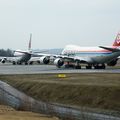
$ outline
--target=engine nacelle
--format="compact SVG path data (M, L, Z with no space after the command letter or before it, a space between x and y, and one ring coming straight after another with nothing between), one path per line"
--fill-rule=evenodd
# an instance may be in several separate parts
M64 61L60 58L58 58L54 60L54 64L58 67L61 67L64 63Z
M115 66L117 63L118 59L115 59L113 60L106 64L109 66Z
M1 61L1 63L5 63L7 59L6 58L2 58Z
M47 64L51 61L50 60L47 56L43 56L41 57L40 58L40 63Z

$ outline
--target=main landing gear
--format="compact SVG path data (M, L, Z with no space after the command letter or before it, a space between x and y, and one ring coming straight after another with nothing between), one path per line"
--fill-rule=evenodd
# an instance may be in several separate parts
M88 64L86 67L86 69L90 69L94 68L95 69L105 69L106 68L105 64L93 64L95 65L91 64ZM65 63L65 68L72 68L77 69L81 69L81 66L79 61L76 61L75 64L70 64L68 61L66 65Z
M94 65L94 69L105 69L106 68L105 64L101 64L103 65Z
M105 69L106 68L105 64L100 64L102 65L97 64L95 65L94 66L93 64L94 69ZM86 69L92 69L92 66L93 65L91 65L86 66Z
M81 69L80 61L78 60L75 61L75 67L74 65L75 69Z
M66 68L70 68L81 69L81 66L79 61L75 61L75 63L66 62L65 67Z
M95 65L94 66L93 64L94 69L105 69L106 68L105 64L100 64L102 65L97 64ZM92 69L92 66L93 65L91 65L86 66L86 69Z
M17 62L13 61L12 64L15 65L22 65L22 62ZM26 65L28 65L28 62L23 63Z
M88 65L87 67L86 65L86 69L92 69L92 65Z

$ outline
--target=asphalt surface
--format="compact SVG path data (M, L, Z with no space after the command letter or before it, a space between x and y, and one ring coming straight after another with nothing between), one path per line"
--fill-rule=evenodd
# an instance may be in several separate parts
M70 69L64 68L58 68L54 65L18 65L4 64L0 64L0 74L33 74L37 73L35 74L50 73L120 73L120 69L116 68L112 67L114 68L107 68L104 70L101 69L101 70L92 69L90 70L84 68L80 69L76 69L68 68Z

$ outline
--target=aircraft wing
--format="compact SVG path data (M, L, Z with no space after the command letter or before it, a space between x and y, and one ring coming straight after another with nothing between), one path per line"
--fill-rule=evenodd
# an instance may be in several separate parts
M14 52L22 53L27 54L32 54L26 51L23 51L15 50Z
M0 57L0 62L3 63L7 63L5 62L12 63L14 61L16 61L20 59L20 57Z
M37 61L41 58L39 57L31 57L29 61L32 62L30 61L35 62Z
M53 58L56 59L57 58L61 58L65 60L71 60L69 61L80 60L82 62L87 62L92 61L88 58L90 57L82 57L74 56L73 54L73 56L58 54L60 55L56 54L45 54L41 53L36 55L40 57L45 56L49 58Z
M54 57L54 58L61 57L61 58L65 56L63 56L55 54L48 54L40 53L38 54L33 54L36 55L38 57L40 57L45 56L49 58Z
M27 54L36 55L40 55L38 53L43 53L48 51L44 51L34 52L30 52L24 51L16 50L13 52L17 52ZM41 55L42 55L43 54L41 54Z
M6 62L11 62L16 61L20 59L20 57L6 57Z
M61 55L51 54L39 54L40 57L45 56L49 58L54 61L55 59L60 58L61 58L65 61L69 61L74 62L75 60L79 60L81 64L82 63L89 63L93 60L91 58L87 57L83 57L73 56L65 55L59 54ZM36 59L37 60L39 57ZM34 58L33 57L33 59L34 59Z

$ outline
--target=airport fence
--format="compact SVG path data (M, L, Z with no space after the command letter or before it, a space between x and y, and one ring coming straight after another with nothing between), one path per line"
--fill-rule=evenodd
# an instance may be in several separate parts
M40 113L46 114L52 116L57 116L62 119L67 120L120 120L120 117L115 115L114 114L113 112L109 112L109 114L104 113L98 113L87 111L85 108L81 109L73 108L71 107L58 104L54 104L46 102L38 101L16 90L17 92L12 92L15 91L15 89L11 87L8 89L6 89L6 87L10 87L6 84L0 84L0 103L2 104L6 104L13 107L14 108L18 110L22 110L35 112Z

